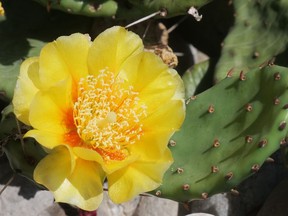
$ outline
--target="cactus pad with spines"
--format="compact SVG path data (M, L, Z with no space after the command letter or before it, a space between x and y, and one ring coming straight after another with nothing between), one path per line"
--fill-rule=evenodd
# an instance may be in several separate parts
M167 16L175 16L183 14L187 14L187 12L191 6L198 7L202 6L206 4L212 0L183 0L179 1L161 0L146 0L142 1L136 0L77 0L34 0L49 8L56 9L64 11L68 13L78 14L87 16L96 17L110 17L115 16L116 18L127 19L127 20L132 19L140 18L160 10L164 9L168 12Z
M51 8L61 10L68 13L86 15L84 16L99 17L111 17L115 15L117 11L118 7L118 5L116 1L112 0L106 0L102 1L96 0L97 1L89 0L34 0L45 6L49 9Z
M17 173L33 181L33 172L38 162L47 154L39 144L35 140L31 139L27 139L21 144L20 140L22 135L26 132L28 127L19 122L17 123L16 118L13 113L12 105L10 105L1 112L2 116L0 123L0 153L5 153L9 161L11 168ZM22 134L18 133L20 129Z
M219 81L225 78L226 71L233 68L237 70L246 70L257 67L266 61L268 61L285 50L288 42L288 36L287 38L288 28L287 24L288 16L288 5L283 1L277 1L263 0L259 1L253 0L254 1L233 0L233 4L235 9L235 23L223 43L223 47L220 59L216 67L216 80Z
M258 170L266 159L279 148L280 144L286 142L288 114L288 69L277 66L268 66L261 69L255 69L245 74L241 72L239 76L235 71L231 77L231 71L223 81L206 91L187 100L187 111L186 118L180 130L174 134L169 144L175 160L169 169L165 174L162 186L151 193L158 196L184 202L194 199L204 198L217 193L231 190L246 178Z

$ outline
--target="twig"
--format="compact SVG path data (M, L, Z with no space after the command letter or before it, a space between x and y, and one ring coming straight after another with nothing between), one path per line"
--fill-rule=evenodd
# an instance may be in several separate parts
M13 175L8 181L5 185L0 191L0 197L4 191L11 183L15 178L16 176L15 172Z

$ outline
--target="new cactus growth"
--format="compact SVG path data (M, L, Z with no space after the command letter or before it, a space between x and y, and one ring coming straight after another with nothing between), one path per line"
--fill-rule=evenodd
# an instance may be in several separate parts
M288 107L288 96L287 92L288 82L287 68L276 66L266 66L265 68L252 70L247 73L234 74L231 78L231 71L224 80L210 89L196 96L190 97L187 101L187 115L181 130L172 137L169 144L175 161L165 175L163 185L152 193L158 196L184 202L199 198L205 198L217 193L231 190L247 177L258 171L263 163L282 143L286 143Z

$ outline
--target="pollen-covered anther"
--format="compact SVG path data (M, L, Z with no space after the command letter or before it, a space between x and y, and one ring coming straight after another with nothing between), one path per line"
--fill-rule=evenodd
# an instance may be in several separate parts
M82 141L82 145L95 150L102 156L104 160L120 160L124 159L126 154L125 147L128 145L133 144L140 139L143 133L142 125L140 120L147 115L147 107L143 104L139 104L138 92L133 91L133 86L125 86L124 81L117 77L111 72L103 70L97 76L89 75L85 78L81 79L78 84L78 97L74 104L73 111L73 115L74 123L77 128L77 132Z

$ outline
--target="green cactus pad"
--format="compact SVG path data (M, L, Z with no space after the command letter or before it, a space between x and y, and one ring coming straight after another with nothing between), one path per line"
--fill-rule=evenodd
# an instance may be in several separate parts
M208 70L209 65L209 61L207 60L205 61L204 61L194 65L187 70L185 72L183 76L182 77L185 87L185 95L189 97L189 96L194 95L197 88L200 84L206 74Z
M23 145L21 144L20 139L21 136L18 129L16 118L12 112L12 106L10 105L4 109L1 113L2 115L2 119L0 123L0 153L5 153L9 161L11 168L17 173L33 181L33 173L35 168L37 164L46 154L42 147L32 139L25 139L25 143L23 140ZM22 125L19 121L19 127L24 134L27 129L26 126Z
M284 1L271 1L269 0L253 1L233 0L233 4L235 9L235 24L222 44L224 45L221 56L216 68L216 80L219 81L226 77L226 71L233 68L239 70L245 70L257 67L266 61L268 61L276 55L284 51L288 42L288 36L287 38L288 28L287 24L288 16L288 4Z
M116 1L110 0L78 0L34 0L45 6L49 9L51 8L61 10L68 13L77 14L93 17L111 17L115 15L117 11L118 5Z
M42 47L49 41L51 41L62 35L68 35L77 32L86 32L90 27L91 18L76 16L63 13L55 10L54 13L48 13L45 8L33 1L10 1L6 1L5 8L6 17L0 17L0 96L0 102L4 101L9 103L12 99L16 82L19 72L20 66L24 59L34 56L38 56Z
M182 202L186 202L194 199L205 198L214 194L231 190L246 178L258 170L266 159L279 148L281 144L286 142L288 110L288 69L277 66L268 66L262 69L254 69L246 74L242 73L231 75L231 71L225 79L215 86L204 92L187 100L187 111L186 118L179 132L175 133L169 144L175 160L164 176L163 185L151 193L158 196Z
M190 7L199 7L203 6L208 3L212 1L210 0L183 0L179 1L163 0L129 0L129 1L133 6L133 8L127 12L132 14L137 15L137 13L141 16L139 17L158 11L164 9L167 11L167 15L168 17L180 15L187 14L188 11Z
M61 10L68 13L76 14L93 17L113 17L130 20L131 19L141 18L142 17L163 9L167 12L168 17L186 14L190 7L200 7L206 4L212 0L181 0L181 2L177 1L163 0L125 0L85 0L33 0L38 2L49 9L51 8Z

